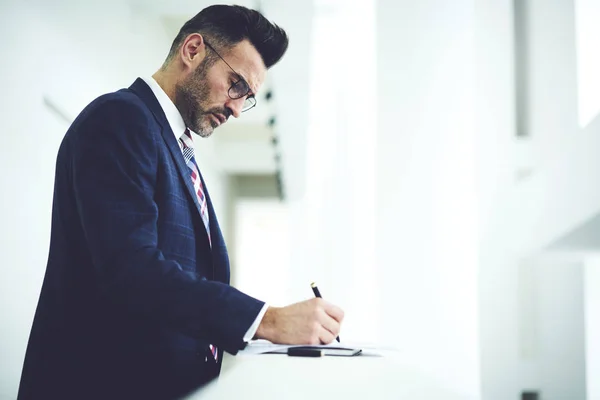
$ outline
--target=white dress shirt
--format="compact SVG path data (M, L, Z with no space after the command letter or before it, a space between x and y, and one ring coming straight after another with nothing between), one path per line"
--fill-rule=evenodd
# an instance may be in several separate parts
M173 132L178 143L180 138L185 132L186 128L183 118L172 101L152 76L148 78L144 77L143 79L151 89L158 101L166 116L168 122ZM246 333L243 338L244 342L249 342L254 336L267 310L268 306L266 302L255 320Z

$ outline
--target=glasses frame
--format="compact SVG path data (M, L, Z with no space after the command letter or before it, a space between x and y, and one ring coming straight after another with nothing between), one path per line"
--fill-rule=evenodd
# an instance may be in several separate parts
M255 107L257 103L256 98L254 94L248 96L251 90L249 85L245 79L231 67L223 57L215 50L213 46L209 44L205 39L204 44L214 52L231 70L238 78L238 80L231 84L228 90L228 95L232 100L236 100L241 98L246 97L246 101L250 101L252 104L243 108L241 112L245 112ZM232 91L236 85L240 83L241 81L248 89L246 93L240 96L232 96Z

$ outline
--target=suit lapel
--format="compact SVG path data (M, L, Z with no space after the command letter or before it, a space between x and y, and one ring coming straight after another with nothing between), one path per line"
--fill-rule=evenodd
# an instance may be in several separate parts
M179 174L187 190L191 200L195 205L198 212L199 218L201 214L201 207L197 198L190 175L190 171L186 163L178 143L168 121L160 104L149 87L142 79L138 78L130 87L144 102L152 112L161 127L161 133L166 145L170 152ZM211 230L212 230L212 219L213 213L209 214ZM207 240L208 238L206 230L202 228ZM203 190L207 191L205 185Z
M151 89L142 79L138 78L129 88L137 94L152 112L161 128L161 134L174 162L179 175L187 191L190 198L197 210L198 224L202 227L200 235L202 234L208 248L208 237L201 218L201 207L197 198L190 175L189 169L185 162L185 160L178 143L163 110ZM211 259L213 278L217 280L228 284L230 279L229 260L226 247L211 200L209 193L199 168L198 169L203 188L207 201L207 206L209 214L209 222L212 246L211 255Z

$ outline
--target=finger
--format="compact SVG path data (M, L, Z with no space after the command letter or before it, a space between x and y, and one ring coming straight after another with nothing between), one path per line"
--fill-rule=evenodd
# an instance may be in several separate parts
M332 342L336 336L332 334L329 330L323 328L320 330L319 339L322 344L328 344Z
M339 333L340 329L340 323L329 315L327 313L323 312L319 319L319 323L321 324L323 328L330 332L334 337L337 337Z
M334 305L329 303L324 303L323 307L325 311L331 318L335 319L338 323L342 322L344 317L344 313L342 309Z

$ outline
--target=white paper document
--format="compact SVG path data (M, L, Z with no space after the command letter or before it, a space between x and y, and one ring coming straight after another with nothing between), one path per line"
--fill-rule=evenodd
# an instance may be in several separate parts
M245 348L238 353L238 355L245 355L274 354L286 354L288 349L294 347L306 347L306 345L290 345L274 344L265 340L255 340L249 342ZM329 349L338 349L351 350L356 349L367 350L368 355L380 355L380 353L375 346L366 344L340 343L335 341L325 345L311 345L310 348L318 348L326 350Z

